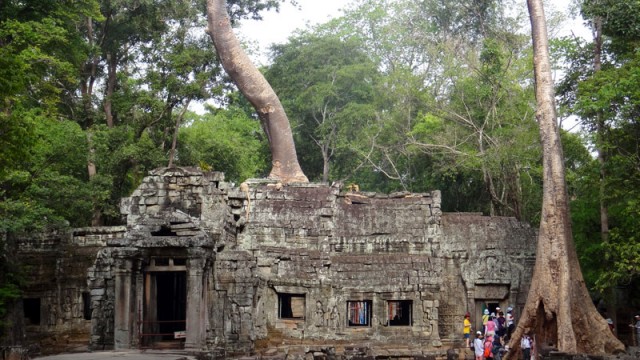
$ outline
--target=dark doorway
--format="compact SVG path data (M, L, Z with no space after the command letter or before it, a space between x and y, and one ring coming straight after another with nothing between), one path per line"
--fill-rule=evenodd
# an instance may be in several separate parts
M498 313L497 308L499 307L499 303L497 302L488 302L487 305L487 309L488 309L490 314L495 314L496 318L498 315Z
M165 346L181 346L185 336L186 324L186 305L187 279L185 271L154 271L146 273L144 320L142 339L142 346L160 347L160 341Z
M23 305L24 317L28 325L40 325L41 321L41 298L23 298Z
M91 296L89 292L84 292L82 293L83 307L83 318L86 320L91 320L92 316L91 300Z
M157 293L157 317L159 324L160 333L169 335L163 335L163 340L168 339L174 339L174 333L180 331L184 331L186 326L186 272L160 272L155 275L156 279Z

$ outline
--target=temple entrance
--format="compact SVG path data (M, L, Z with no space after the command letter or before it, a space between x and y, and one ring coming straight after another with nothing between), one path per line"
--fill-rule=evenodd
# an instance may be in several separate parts
M494 314L497 318L497 308L499 307L502 300L494 299L485 299L479 300L475 299L475 308L472 316L473 326L474 329L481 330L483 331L483 319L484 311L487 310L490 314ZM506 312L506 309L501 310Z
M183 270L184 266L175 264L172 258L167 263L156 260L146 270L144 303L141 339L140 343L142 347L163 348L183 348L186 335L186 306L187 282L186 269Z

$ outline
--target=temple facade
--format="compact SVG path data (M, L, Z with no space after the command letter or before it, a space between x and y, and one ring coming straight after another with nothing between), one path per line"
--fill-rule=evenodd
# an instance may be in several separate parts
M229 356L236 354L256 354L272 349L302 346L320 351L352 349L352 344L421 349L421 354L440 354L462 342L462 321L466 312L470 312L476 329L481 327L481 312L486 308L513 306L517 317L525 302L535 258L536 230L512 218L490 217L469 213L442 213L440 192L381 194L353 191L339 185L303 184L284 185L268 180L249 181L237 187L224 181L223 174L190 168L162 168L151 173L131 196L122 200L121 211L126 220L126 226L76 229L69 234L52 234L18 241L17 254L32 276L22 304L25 337L43 350L68 351L81 348L114 349L175 347Z

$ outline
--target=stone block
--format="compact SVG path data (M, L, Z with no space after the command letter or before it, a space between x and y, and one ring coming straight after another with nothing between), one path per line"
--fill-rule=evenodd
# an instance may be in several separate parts
M146 205L154 205L158 204L159 200L160 199L156 196L151 196L149 197L145 197L143 203Z
M95 296L98 297L103 296L105 293L105 289L103 288L93 288L92 290L91 288L90 294L93 298Z

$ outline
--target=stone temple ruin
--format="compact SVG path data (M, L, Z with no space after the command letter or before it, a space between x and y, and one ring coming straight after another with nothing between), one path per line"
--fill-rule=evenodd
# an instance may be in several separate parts
M517 316L524 305L535 258L536 230L512 218L498 218L469 213L441 213L439 191L420 194L403 192L387 195L349 191L343 187L314 184L281 184L264 180L251 181L238 188L224 181L223 174L188 168L166 168L153 171L131 196L122 200L121 209L127 226L74 229L70 234L50 234L17 241L17 255L31 275L22 305L25 338L43 353L92 349L160 348L175 347L213 354L219 358L239 355L289 353L335 354L385 352L441 358L447 350L462 343L462 322L465 312L471 312L475 330L481 327L482 308L513 305Z

